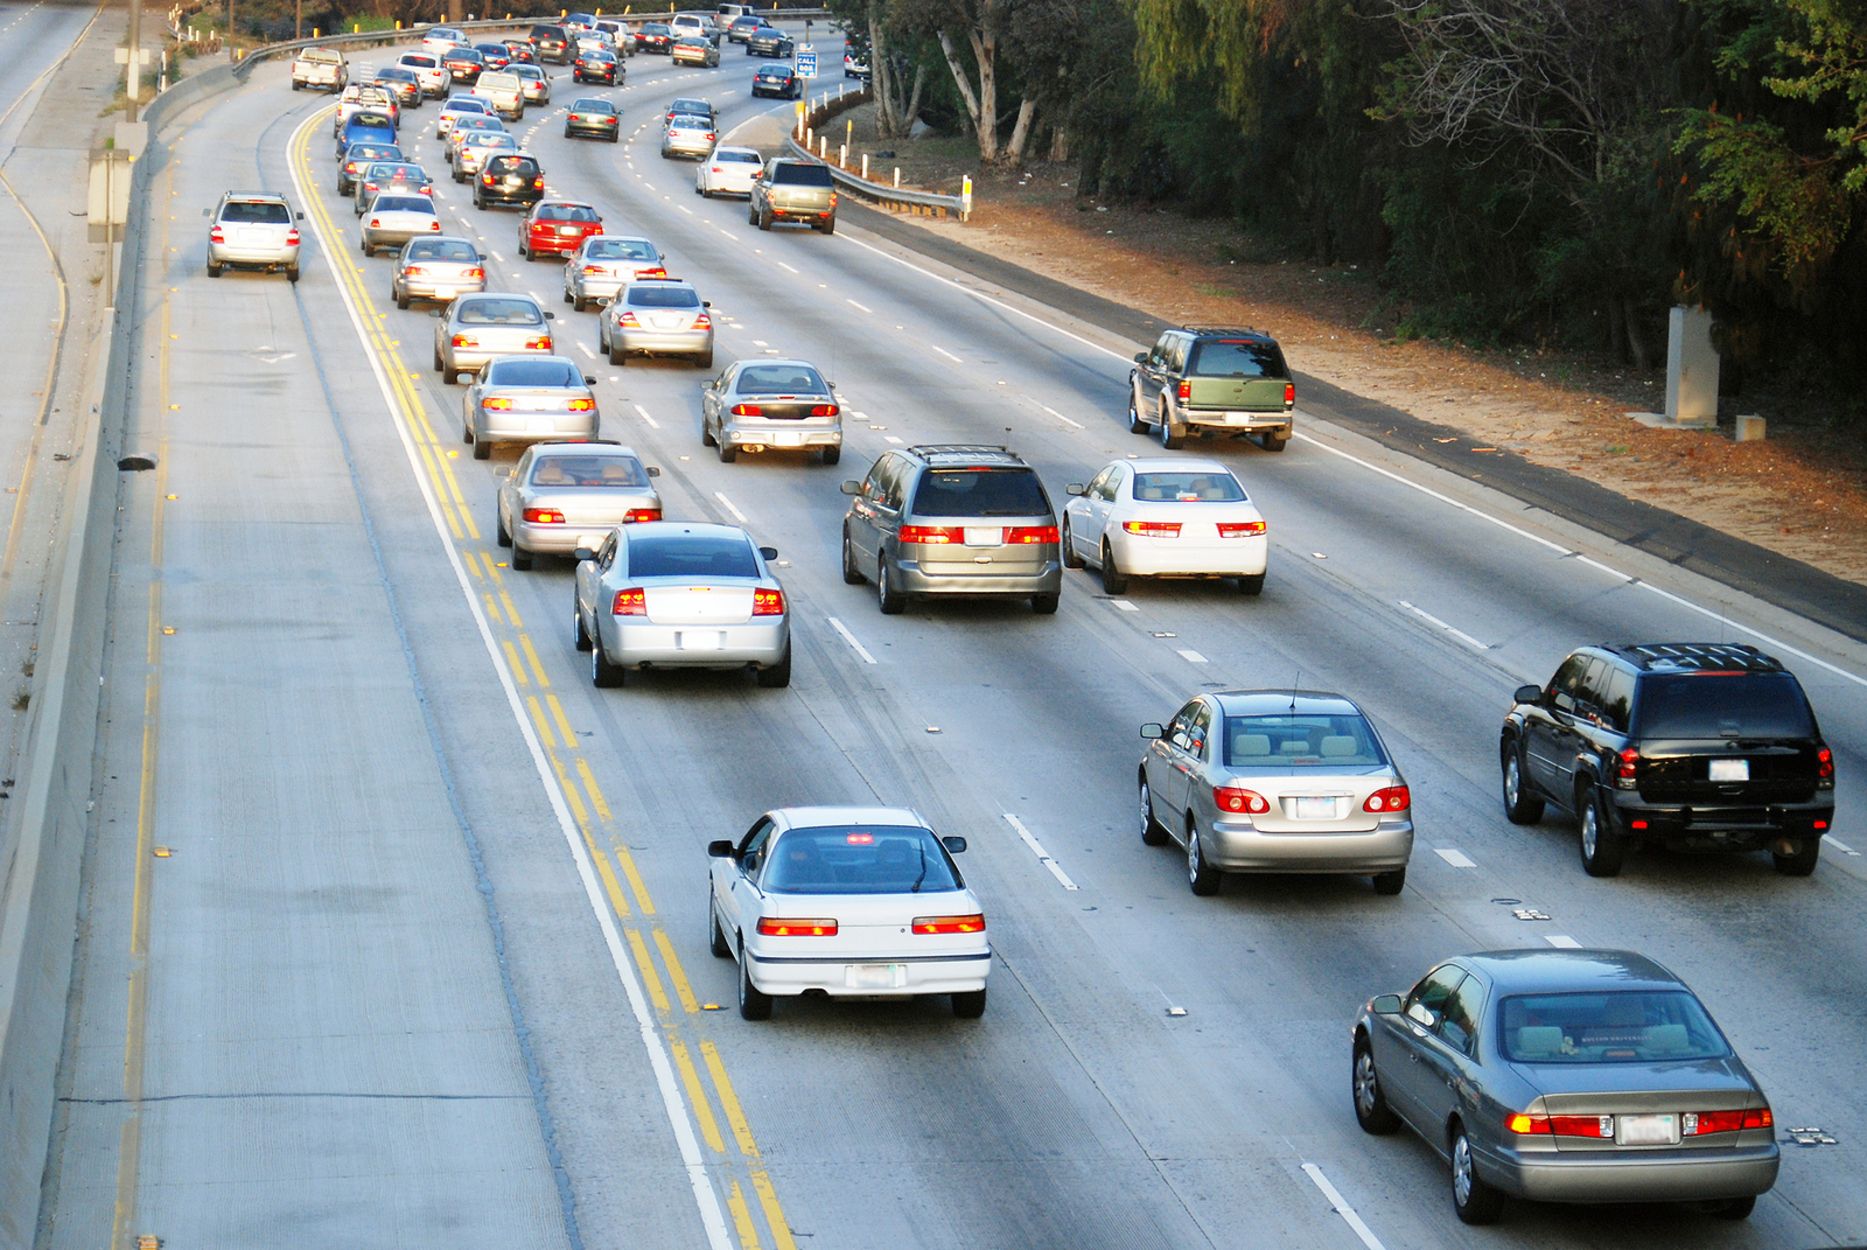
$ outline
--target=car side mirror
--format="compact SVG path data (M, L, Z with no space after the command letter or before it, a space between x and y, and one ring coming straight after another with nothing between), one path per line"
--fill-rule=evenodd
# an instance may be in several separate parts
M661 472L660 468L653 466L647 466L645 471L650 478L660 477Z
M736 850L735 844L730 840L721 839L708 842L707 853L710 858L735 858Z
M1423 1004L1415 1003L1405 1011L1406 1016L1412 1021L1428 1029L1436 1027L1439 1021L1437 1014Z
M305 220L305 215L303 211L299 211L295 213L295 219L301 221Z
M1140 364L1146 363L1148 358L1148 353L1144 352L1140 352L1135 354L1133 358L1135 363Z
M941 838L942 843L950 854L957 854L967 851L967 841L965 837L957 835L946 835Z
M704 308L711 308L712 306L711 301L703 300L702 303Z
M850 496L858 496L861 492L861 485L860 481L854 480L846 480L841 483L840 489L843 494Z
M1081 496L1086 494L1087 488L1086 484L1080 483L1070 483L1065 486L1066 494L1073 496Z
M1375 1015L1398 1015L1402 1009L1402 1000L1400 995L1390 993L1374 996L1369 1007Z
M543 315L546 320L555 320L555 313L549 310L544 310Z
M1152 740L1158 740L1164 736L1164 728L1160 723L1150 722L1140 726L1140 735L1143 739Z
M598 380L592 375L584 375L583 380L586 385L595 386Z
M1524 685L1517 688L1513 695L1513 700L1518 703L1535 705L1542 702L1544 692L1540 687L1533 685Z
M778 555L778 551L775 547L767 546L762 546L758 548L761 557L769 561L777 559Z
M595 553L590 549L586 547L578 547L573 551L572 556L573 560L581 563L595 560Z
M444 317L447 309L444 307L434 309L431 315L436 319L440 319Z

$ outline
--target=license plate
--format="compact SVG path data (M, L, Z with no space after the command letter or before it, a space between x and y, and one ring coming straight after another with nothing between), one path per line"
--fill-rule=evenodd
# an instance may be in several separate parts
M1665 1114L1625 1115L1616 1117L1616 1140L1618 1144L1636 1145L1672 1144L1679 1140L1676 1116L1670 1113Z
M968 546L994 546L1001 545L1003 540L1003 527L966 527L964 531L964 544Z
M846 970L846 987L856 989L890 989L904 983L905 965L849 965Z
M1748 759L1713 759L1709 761L1709 780L1716 782L1741 782L1750 780Z
M685 651L716 651L722 649L722 635L717 631L686 631L679 635L679 647Z
M1298 819L1332 819L1336 814L1336 800L1331 797L1301 796L1294 800L1294 817Z
M801 436L795 433L780 433L775 436L777 446L794 447L799 445L801 441Z

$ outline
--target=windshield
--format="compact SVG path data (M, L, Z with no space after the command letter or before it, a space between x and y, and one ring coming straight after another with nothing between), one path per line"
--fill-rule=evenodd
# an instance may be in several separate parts
M1048 516L1050 506L1035 473L1026 468L945 471L930 471L921 477L912 506L914 515L931 517Z
M537 219L542 220L565 221L591 223L599 221L598 215L593 208L585 205L561 205L541 205L536 214Z
M621 455L553 455L540 457L534 464L530 483L542 486L631 488L646 488L649 484L644 467L634 458Z
M635 285L628 288L626 303L631 306L649 308L695 308L702 305L696 291L691 288L679 286L657 286Z
M821 187L828 188L834 184L829 168L822 164L787 163L776 166L771 172L772 181L785 184Z
M1233 768L1363 768L1383 766L1389 762L1366 720L1355 714L1276 713L1267 715L1225 717L1224 764Z
M721 578L757 578L758 570L754 551L748 540L740 535L719 536L676 532L668 534L632 537L628 545L628 575L632 578L677 577Z
M1208 502L1245 502L1248 496L1231 473L1222 472L1159 472L1136 474L1133 495L1136 501Z
M426 216L435 215L432 203L426 196L415 196L379 194L372 203L370 211L374 213L405 212L419 213Z
M827 392L828 386L814 368L798 365L752 365L744 368L739 376L736 389L742 394L759 395L818 393Z
M471 264L478 263L480 257L472 245L463 241L428 240L411 243L408 255L408 260L441 260Z
M553 387L584 387L582 376L571 363L560 360L503 359L494 361L486 371L486 384L492 386Z
M893 826L838 826L787 830L777 839L760 884L768 892L798 894L887 894L952 892L963 886L943 846L927 828Z
M1502 1001L1499 1019L1501 1052L1513 1062L1574 1064L1691 1061L1727 1056L1730 1048L1696 998L1683 990L1632 991L1621 990L1597 993L1565 993L1510 996Z
M1795 677L1781 672L1746 674L1685 674L1647 677L1639 684L1638 729L1643 738L1806 738L1815 735L1808 704Z
M544 321L539 309L527 299L493 297L459 301L457 319L460 323L482 325L539 325Z
M1227 376L1251 378L1285 378L1287 374L1280 350L1273 344L1248 340L1203 340L1196 345L1187 372L1200 376Z
M653 261L657 259L655 251L647 242L639 240L606 238L591 241L584 256L589 260L604 260L619 259Z

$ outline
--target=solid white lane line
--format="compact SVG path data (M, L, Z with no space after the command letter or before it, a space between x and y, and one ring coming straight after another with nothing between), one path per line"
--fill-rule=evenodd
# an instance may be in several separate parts
M1445 632L1453 636L1476 650L1483 651L1490 649L1488 645L1407 601L1397 600L1398 605Z
M1860 857L1861 852L1855 850L1831 835L1824 834L1824 839L1848 856Z
M655 420L642 405L638 403L633 405L637 412L645 422L649 424L651 428L657 429L661 428Z
M1190 663L1203 664L1208 662L1206 657L1198 651L1189 649L1176 649L1179 655Z
M942 347L930 344L929 346L935 351L957 363L963 363L962 358Z
M868 308L852 298L845 298L847 303L861 312L865 314L873 315L872 310Z
M838 619L834 617L826 617L827 621L833 628L858 655L862 659L867 663L873 665L877 664L875 657L858 641L850 630Z
M1018 817L1010 813L1004 813L1003 817L1017 833L1020 838L1032 851L1040 862L1059 882L1067 891L1076 891L1081 888L1068 876L1048 853L1037 839Z
M1322 1193L1331 1206L1332 1211L1342 1217L1367 1250L1385 1250L1384 1245L1368 1226L1346 1201L1317 1165L1306 1162L1301 1165L1302 1169Z
M713 497L742 525L748 524L748 519L728 498L723 492L715 491Z
M1545 935L1545 940L1550 946L1560 949L1581 949L1581 944L1577 939L1564 934Z
M1456 848L1435 848L1435 853L1447 863L1456 868L1476 868L1475 862Z
M1074 428L1080 430L1086 428L1083 424L1074 420L1051 407L1040 403L1039 407L1057 419Z

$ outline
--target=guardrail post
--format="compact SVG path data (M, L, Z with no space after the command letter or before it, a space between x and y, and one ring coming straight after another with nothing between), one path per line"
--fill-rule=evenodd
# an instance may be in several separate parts
M847 162L848 146L845 142L844 144L839 145L839 158L838 165L842 168L847 168Z
M827 136L818 136L819 147L818 156L820 160L827 160Z
M968 220L972 211L973 185L971 177L966 175L962 181L961 203L960 212L962 220Z
M869 175L869 154L865 153L862 155L861 170L861 177L867 182Z
M901 182L901 172L899 167L894 167L893 174L893 188L899 190Z

